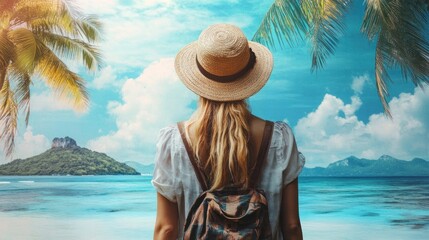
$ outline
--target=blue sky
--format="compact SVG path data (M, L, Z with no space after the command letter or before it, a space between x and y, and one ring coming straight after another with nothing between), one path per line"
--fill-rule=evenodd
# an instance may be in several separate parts
M94 75L86 73L78 64L71 62L70 67L80 73L86 79L91 99L90 108L85 112L75 112L66 102L56 100L42 82L36 82L32 89L32 112L28 129L21 121L19 129L15 154L12 158L25 158L45 151L54 137L71 136L81 146L106 153L119 161L136 161L147 164L153 162L153 158L158 130L164 126L188 118L195 107L197 97L182 85L175 74L173 64L175 54L186 44L197 39L200 32L212 23L225 22L234 24L242 28L248 38L253 36L272 1L253 1L167 0L129 1L109 0L104 1L86 0L75 0L76 4L86 13L97 14L104 24L104 39L101 46L106 61L103 69ZM429 159L429 110L426 106L429 102L428 90L424 91L401 79L399 72L390 72L394 83L389 85L391 94L390 103L394 117L393 121L385 117L376 92L374 76L374 43L369 42L359 31L364 9L362 1L355 1L345 18L347 30L341 38L335 54L328 59L325 68L317 72L310 73L310 57L308 45L304 41L291 48L273 50L275 64L271 79L261 91L249 100L253 114L274 121L286 121L293 129L300 149L306 157L308 167L323 166L351 155L376 159L384 153L409 161L414 157ZM0 157L0 163L11 160Z

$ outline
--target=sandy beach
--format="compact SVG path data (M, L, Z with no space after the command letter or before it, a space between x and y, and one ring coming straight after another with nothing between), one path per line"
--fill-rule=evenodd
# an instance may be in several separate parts
M71 219L62 219L47 217L30 217L8 216L4 214L0 214L0 231L2 240L43 240L50 239L73 240L78 239L87 240L122 240L125 235L127 240L148 239L152 239L152 232L154 221L154 217L127 217ZM346 221L330 221L322 220L318 221L314 220L303 220L302 225L305 240L333 239L346 240L378 240L382 239L397 240L405 240L407 239L420 240L426 239L429 234L429 229L414 230L400 225L396 227L379 224L370 224L366 225L358 222Z

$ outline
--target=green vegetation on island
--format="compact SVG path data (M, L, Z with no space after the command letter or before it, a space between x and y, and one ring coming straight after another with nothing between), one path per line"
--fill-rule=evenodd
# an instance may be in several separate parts
M337 161L330 164L325 168L321 167L309 168L304 168L300 176L329 177L377 177L398 176L396 177L405 176L429 176L429 161L419 158L415 158L410 161L400 160L387 155L383 155L377 160L373 160L354 157L356 156L351 156L342 160Z
M415 158L409 161L397 159L388 155L384 155L379 158L372 160L373 159L358 158L354 156L350 156L344 159L330 163L326 168L322 167L304 168L299 176L302 177L391 177L395 176L399 177L404 176L429 176L429 161L419 158ZM153 174L155 165L154 164L144 165L140 163L131 161L124 162L125 163L143 174Z
M123 163L117 161L103 153L96 152L76 145L73 139L66 137L65 140L62 138L57 138L53 140L52 148L41 154L25 159L17 159L4 165L0 165L0 175L141 175L136 170Z

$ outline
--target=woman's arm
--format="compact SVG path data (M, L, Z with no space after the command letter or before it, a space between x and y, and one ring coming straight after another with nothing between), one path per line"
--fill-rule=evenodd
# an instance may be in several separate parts
M284 240L302 240L303 236L301 226L299 215L298 198L298 178L297 178L284 187L282 193L281 212L280 221Z
M155 227L154 236L154 240L158 240L177 239L178 235L178 208L177 203L172 202L157 192L157 213Z

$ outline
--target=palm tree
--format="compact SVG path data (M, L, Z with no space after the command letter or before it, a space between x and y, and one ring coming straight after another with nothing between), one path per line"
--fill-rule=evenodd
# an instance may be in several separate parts
M101 23L93 16L84 16L71 5L62 0L1 0L0 6L0 138L4 143L4 151L8 157L13 152L19 111L23 111L25 115L25 121L28 126L30 111L30 96L32 81L41 80L52 89L57 97L69 100L76 109L87 109L89 99L84 80L76 73L70 70L62 59L80 60L88 71L93 71L99 68L102 60L98 49L94 44L100 40Z
M365 13L360 31L369 39L376 42L375 55L375 77L378 94L387 116L391 117L387 100L389 95L387 83L392 81L387 70L399 67L405 80L411 79L414 84L422 88L429 83L429 49L428 34L429 0L364 0L365 8ZM333 54L340 37L344 30L342 19L351 4L351 0L275 0L266 14L252 40L274 47L278 41L282 47L286 43L292 46L299 40L306 39L310 41L312 60L311 71L323 68L327 58Z

